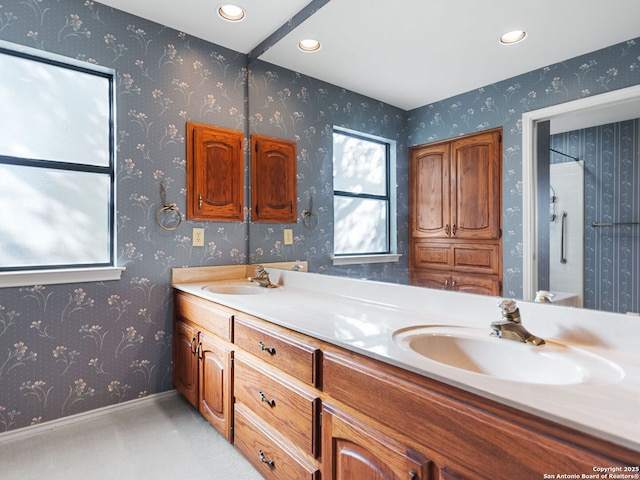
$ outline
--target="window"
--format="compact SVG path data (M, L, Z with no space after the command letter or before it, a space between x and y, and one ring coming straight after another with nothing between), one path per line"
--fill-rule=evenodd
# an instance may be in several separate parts
M114 210L115 206L114 127L114 71L46 53L0 41L0 103L2 107L0 118L0 217L0 286L10 286L118 279L122 269L115 268Z
M397 260L395 235L395 178L393 165L395 157L395 142L343 129L334 129L333 136L334 251L334 264L379 262Z

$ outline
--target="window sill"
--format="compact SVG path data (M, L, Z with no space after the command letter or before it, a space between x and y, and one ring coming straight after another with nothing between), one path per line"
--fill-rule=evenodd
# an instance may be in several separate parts
M120 279L125 267L102 267L100 268L94 268L55 270L26 271L12 272L0 272L0 288L40 285L75 283L108 281Z
M375 255L361 255L339 256L330 257L334 265L346 265L359 264L382 263L387 263L398 262L401 256L400 254L379 254Z

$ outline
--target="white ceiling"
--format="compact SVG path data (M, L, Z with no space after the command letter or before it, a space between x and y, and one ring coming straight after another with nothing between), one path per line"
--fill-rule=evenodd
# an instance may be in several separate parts
M263 60L328 82L408 110L442 100L467 91L640 36L640 0L610 0L606 2L586 2L582 0L455 0L331 0L258 58ZM247 13L246 19L236 24L225 22L216 15L216 7L231 0L100 0L105 4L148 19L242 53L248 53L308 4L310 0L237 0ZM498 42L499 35L514 28L528 31L527 39L517 45L501 46ZM314 54L304 53L297 49L298 40L309 37L321 40L322 48Z

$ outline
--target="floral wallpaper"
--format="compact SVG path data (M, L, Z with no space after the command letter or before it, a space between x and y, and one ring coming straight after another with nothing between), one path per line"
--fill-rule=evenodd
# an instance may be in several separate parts
M640 39L630 39L629 41L489 85L408 112L407 128L408 132L407 146L411 146L501 126L503 130L503 256L504 296L522 298L522 140L521 118L523 113L581 98L635 85L640 83Z
M592 222L640 222L640 119L636 119L551 135L551 148L584 160L585 204L585 227L584 232L585 248L584 275L585 307L619 313L640 312L640 290L637 283L640 278L640 225L622 225L614 227L591 227ZM551 163L574 161L556 154L551 154Z
M630 41L407 112L347 90L259 61L248 62L247 56L89 0L0 0L0 39L111 67L117 70L117 198L118 264L127 267L120 281L0 289L0 433L171 389L171 302L170 273L172 267L308 260L310 271L403 283L407 281L406 247L408 200L407 147L499 126L504 127L504 243L505 295L520 296L522 283L521 144L520 119L522 112L640 83L640 43ZM166 189L166 200L185 212L185 122L190 120L232 129L294 140L298 143L298 223L251 225L245 222L182 222L176 231L165 231L156 224L155 214L163 204L160 188ZM398 245L402 258L399 263L343 266L332 266L331 127L337 125L397 140ZM191 228L205 227L205 247L191 247ZM307 228L302 221L303 210L312 211L319 221L315 228ZM282 228L294 229L294 245L282 245Z
M163 204L160 189L164 184L166 200L185 212L185 122L190 120L243 131L246 123L246 56L89 0L0 0L0 39L110 67L116 69L117 221L118 265L127 267L120 281L0 289L0 432L10 430L171 389L172 294L170 286L171 267L246 263L247 223L182 222L176 231L164 231L156 222L156 213ZM204 226L206 247L191 247L191 228Z

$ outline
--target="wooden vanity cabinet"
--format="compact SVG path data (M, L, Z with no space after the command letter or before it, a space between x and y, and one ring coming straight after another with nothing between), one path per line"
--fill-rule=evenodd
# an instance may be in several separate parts
M186 217L190 220L229 221L242 221L244 217L243 207L244 189L244 136L243 132L187 121L186 128L187 212Z
M493 280L493 286L500 288L502 277L501 206L501 129L495 129L442 142L411 147L409 160L410 176L410 284L431 286L421 274L436 271L469 279L458 283L466 285L463 291L475 293L489 293L484 285L472 288L475 279ZM494 295L493 288L488 291Z
M342 349L328 347L323 352L323 390L325 395L335 401L351 406L357 411L357 416L367 425L368 419L389 429L389 437L396 431L398 436L394 439L419 452L431 460L433 479L449 479L536 480L551 472L591 473L595 465L637 465L637 453L588 435L424 377ZM332 440L325 438L325 445Z
M478 276L462 276L458 275L454 276L439 273L425 272L415 272L413 278L413 285L443 290L448 290L461 292L494 296L500 295L501 291L501 282L495 279Z
M255 222L269 222L292 223L296 221L297 213L297 206L296 187L297 183L296 172L296 146L295 142L252 134L251 139L251 192L252 200L251 219Z
M175 310L173 352L173 368L172 375L175 388L228 440L232 441L232 405L233 377L232 372L233 346L230 341L232 316L232 312L216 307L211 303L181 292L177 292L174 298Z

